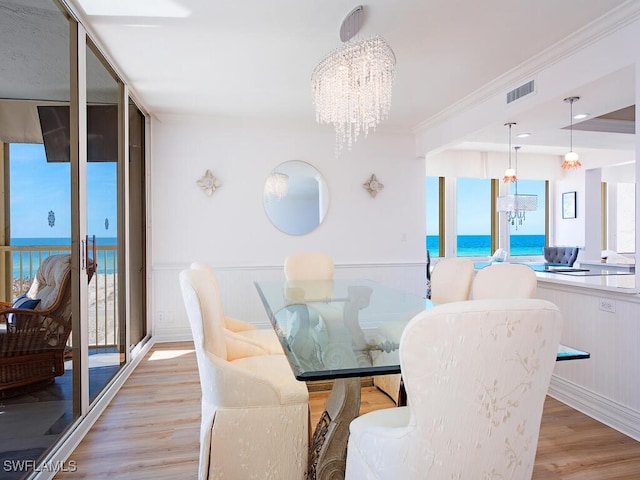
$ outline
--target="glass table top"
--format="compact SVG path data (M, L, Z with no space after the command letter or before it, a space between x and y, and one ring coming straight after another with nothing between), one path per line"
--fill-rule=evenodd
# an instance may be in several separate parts
M318 380L400 373L398 349L401 335L404 328L417 313L433 306L430 300L368 280L344 280L337 279L328 281L262 281L254 283L294 373L298 380ZM590 354L561 344L556 360L568 360L588 358Z
M300 380L314 380L353 377L399 372L398 343L402 330L411 318L424 309L432 306L431 302L419 296L397 290L369 280L336 280L329 281L272 281L256 282L256 287L296 377ZM382 325L398 333L397 338L390 339L381 332Z

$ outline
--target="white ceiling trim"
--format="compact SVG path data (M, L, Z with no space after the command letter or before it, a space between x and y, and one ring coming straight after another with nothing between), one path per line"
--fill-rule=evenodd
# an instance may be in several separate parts
M609 12L604 16L568 36L562 41L538 54L532 58L500 76L494 80L433 116L417 125L412 131L415 135L441 124L464 111L476 106L497 95L504 93L506 98L506 92L535 78L538 72L570 56L603 38L625 27L640 18L640 3L636 0L629 0L628 2Z

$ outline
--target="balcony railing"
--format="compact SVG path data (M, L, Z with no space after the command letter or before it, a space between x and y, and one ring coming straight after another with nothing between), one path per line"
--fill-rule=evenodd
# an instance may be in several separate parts
M97 269L90 282L88 290L89 300L89 317L86 323L88 330L90 347L110 347L118 344L119 334L119 327L117 301L117 246L96 246L95 253L97 264ZM4 272L0 277L0 301L10 302L29 289L39 266L45 258L51 255L70 253L70 246L52 245L46 246L0 246L0 271Z

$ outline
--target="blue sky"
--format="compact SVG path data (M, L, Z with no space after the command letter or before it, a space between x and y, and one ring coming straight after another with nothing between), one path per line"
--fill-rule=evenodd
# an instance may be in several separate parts
M47 163L43 144L10 144L11 171L11 234L12 238L37 237L70 237L71 227L70 202L70 163ZM87 168L87 182L88 234L100 237L117 237L117 191L116 164L109 162L90 162ZM48 221L49 210L55 212L55 225L50 227ZM105 217L109 220L108 231L105 227Z

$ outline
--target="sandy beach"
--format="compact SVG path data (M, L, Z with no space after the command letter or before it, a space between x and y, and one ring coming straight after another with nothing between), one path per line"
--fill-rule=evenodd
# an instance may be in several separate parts
M95 274L88 286L88 315L87 324L89 335L89 342L90 346L101 346L117 344L118 338L117 323L116 294L116 287L115 274ZM13 299L17 297L29 290L32 282L29 278L23 279L15 279L13 283Z

